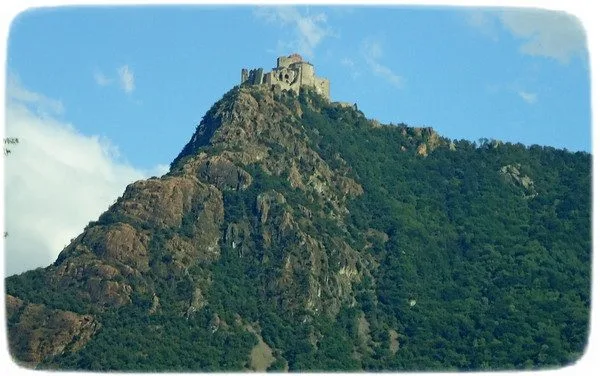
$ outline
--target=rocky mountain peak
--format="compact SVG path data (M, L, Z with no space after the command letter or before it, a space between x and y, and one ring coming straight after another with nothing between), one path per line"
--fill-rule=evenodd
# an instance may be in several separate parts
M466 141L449 141L429 127L383 124L368 118L355 106L332 102L309 87L283 91L280 85L243 85L233 88L207 112L165 176L131 183L120 198L61 252L54 264L7 279L8 332L12 355L29 366L95 369L142 370L147 364L160 364L151 370L348 369L413 369L424 358L430 364L444 363L456 369L476 368L486 363L471 352L460 355L446 345L460 341L466 348L490 340L485 354L495 354L493 344L512 342L497 327L535 326L548 295L566 323L577 322L578 328L558 351L576 354L584 343L581 312L586 312L585 281L590 277L583 261L590 247L585 219L589 214L589 156L533 149L501 143L485 149ZM573 278L565 278L556 264L569 259ZM565 162L549 171L543 153ZM526 285L536 286L535 295L514 295ZM581 294L558 293L566 284ZM569 257L565 244L579 249ZM505 359L489 358L486 362L506 363ZM543 359L530 351L527 359ZM547 280L536 277L550 272ZM549 333L544 326L538 336Z

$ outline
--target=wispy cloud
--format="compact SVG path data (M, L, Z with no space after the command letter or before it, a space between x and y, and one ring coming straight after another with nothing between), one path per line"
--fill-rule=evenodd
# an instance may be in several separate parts
M123 192L126 185L133 181L164 172L166 166L158 166L150 172L137 169L119 160L117 147L108 140L97 136L81 134L74 126L59 119L56 115L65 110L60 102L26 89L9 77L7 88L6 117L6 134L19 137L19 144L14 147L11 154L5 161L5 228L9 234L5 241L5 263L7 275L50 264L69 241L80 233L88 222L95 219Z
M519 90L517 93L525 102L529 104L533 104L537 102L537 95L536 93Z
M121 90L127 94L131 94L135 89L135 76L131 68L127 65L123 65L118 67L115 72L116 74L111 76L104 74L101 70L97 69L94 70L93 75L94 80L97 85L103 87L110 86L116 84Z
M498 41L498 33L497 18L493 16L489 11L477 10L472 10L466 13L466 18L467 24L476 29L484 35L495 41Z
M354 60L350 58L346 57L345 57L340 60L340 64L348 69L352 78L355 79L360 76L360 73L358 69Z
M105 75L100 71L95 69L94 74L94 79L97 85L102 86L106 86L110 85L113 81L114 80L110 78Z
M363 41L362 49L363 57L374 75L384 78L389 83L398 88L404 87L404 78L395 72L390 68L379 61L383 56L383 49L380 42L369 39Z
M340 60L341 64L348 67L353 68L355 67L355 64L353 60L347 57L345 57Z
M130 69L128 65L124 65L117 69L120 85L124 92L128 94L132 93L135 88L135 78L133 73Z
M516 79L515 81L508 83L501 84L497 83L495 84L489 83L484 85L484 89L487 94L492 95L499 95L497 94L512 96L510 97L517 96L526 103L532 105L538 103L539 97L537 91L531 91L531 84L525 84ZM529 87L529 89L525 89L525 87Z
M485 11L472 11L466 14L466 22L490 38L497 40L500 29L504 28L522 42L519 49L522 54L545 57L557 60L563 64L568 64L573 57L584 53L586 48L586 38L584 29L577 18L564 12L535 9L519 9L515 8L498 12Z
M26 105L35 104L34 111L39 115L43 115L47 114L54 115L58 115L64 113L64 107L61 101L49 98L41 94L30 91L26 89L22 86L18 77L10 73L7 80L7 96L9 101L17 101Z
M288 6L282 6L278 7L261 7L255 10L254 14L257 17L271 23L277 23L281 27L292 27L293 32L293 36L292 40L279 39L277 49L297 49L300 53L309 57L313 57L315 48L327 37L333 34L327 23L327 18L325 13L309 14L310 13L301 14L297 8Z
M374 74L382 77L386 79L390 83L395 86L399 88L403 86L404 81L402 77L394 72L388 67L374 61L368 62L372 67Z

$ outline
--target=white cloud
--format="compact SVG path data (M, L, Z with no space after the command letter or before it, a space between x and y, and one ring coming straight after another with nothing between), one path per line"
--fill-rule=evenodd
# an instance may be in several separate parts
M117 148L106 139L81 134L71 125L58 120L56 114L47 113L46 107L58 109L57 102L27 90L14 82L8 84L6 110L6 136L19 137L19 143L12 148L12 153L5 158L5 227L9 234L5 241L5 264L7 275L50 264L69 241L80 233L88 222L96 219L118 197L122 194L127 184L150 175L163 173L166 166L157 166L154 171L142 171L119 161Z
M586 47L585 31L577 18L564 12L537 10L510 10L502 12L500 16L501 23L515 36L526 41L521 45L520 51L525 54L553 58L564 64L568 63L573 55L582 53Z
M281 7L268 8L262 7L255 10L254 15L269 22L279 23L283 27L292 27L294 32L294 39L291 41L278 40L278 50L284 49L291 50L298 50L300 53L309 57L313 57L315 48L328 36L333 35L327 24L327 16L323 13L302 15L296 8L287 6L279 6Z
M533 104L537 102L537 94L535 93L524 91L521 90L517 92L520 97L527 103L529 104Z
M586 49L586 38L584 29L577 18L565 12L536 9L521 9L515 8L498 12L482 11L472 11L466 14L466 22L471 26L477 29L485 35L495 40L498 40L498 32L502 26L515 37L522 41L519 49L521 53L533 56L541 56L554 59L563 64L568 64L573 56L582 55Z
M95 71L94 72L94 79L96 83L100 86L106 86L110 85L113 81L114 80L104 75L101 71L97 70Z
M124 65L117 69L121 88L128 94L133 92L135 88L135 78L133 73L130 69L128 65Z
M363 41L362 50L364 58L374 75L384 78L389 83L399 88L403 87L404 83L404 78L400 75L396 73L389 67L379 62L379 61L383 56L383 49L379 41L369 40Z

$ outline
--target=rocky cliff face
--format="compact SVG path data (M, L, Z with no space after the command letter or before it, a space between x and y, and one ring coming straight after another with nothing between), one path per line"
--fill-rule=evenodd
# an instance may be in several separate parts
M347 230L344 221L348 214L347 199L363 194L361 185L347 175L349 170L342 158L335 168L327 164L311 147L301 120L302 112L297 97L290 93L274 92L265 86L235 88L209 111L167 175L130 184L122 196L97 222L93 222L61 252L55 263L43 270L42 277L46 286L56 293L71 294L87 312L102 312L132 304L134 294L152 295L151 313L161 310L163 298L157 288L157 278L189 279L191 292L189 300L172 302L181 314L188 315L208 304L205 297L212 287L210 265L220 258L222 247L234 248L240 257L256 259L273 273L263 287L276 303L292 314L325 312L335 316L342 304L351 304L354 299L352 285L367 273L371 260L341 237L321 232L314 225L315 220L331 222L342 233ZM89 341L100 325L93 317L62 310L56 310L9 296L11 352L18 360L35 363L68 351L75 351ZM255 192L251 212L224 222L224 196L247 190L255 178L253 172L269 178L279 179L304 199L290 202L285 191L271 188ZM268 254L258 252L256 241L263 243L260 247L278 251ZM42 316L49 318L49 325L36 319Z
M335 313L342 301L352 301L351 283L358 281L362 261L355 250L341 239L322 234L318 238L310 234L314 227L311 223L317 218L334 221L344 230L344 219L348 213L346 199L362 194L362 186L349 177L341 159L342 168L332 168L311 148L301 118L302 112L296 97L291 94L271 91L267 86L242 88L234 94L234 100L215 107L210 119L205 118L190 142L174 163L171 174L176 175L192 176L223 191L244 191L252 184L252 175L245 169L256 168L269 177L282 178L311 204L311 209L288 202L284 192L273 189L261 192L255 198L256 228L264 245L271 248L285 249L284 253L273 258L262 260L271 268L280 271L276 278L267 286L286 308L302 307L313 311L326 310ZM253 252L248 229L253 226L251 217L228 223L225 244L239 249L246 254ZM336 244L335 250L327 250L326 244ZM206 143L207 135L212 132L212 136ZM327 254L335 252L335 259ZM199 148L207 151L196 152Z

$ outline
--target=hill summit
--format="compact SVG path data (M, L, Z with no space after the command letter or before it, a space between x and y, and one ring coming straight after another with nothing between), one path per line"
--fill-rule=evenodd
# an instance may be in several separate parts
M27 367L59 369L162 371L277 370L462 370L539 368L569 364L582 356L587 339L590 301L590 154L485 140L480 143L445 139L430 128L415 128L403 124L383 125L351 107L332 102L316 86L283 87L246 82L260 73L242 73L243 84L231 90L208 111L166 175L131 183L120 198L61 252L54 264L5 279L10 351L15 360ZM281 63L274 72L300 71L291 85L304 82L305 62Z

